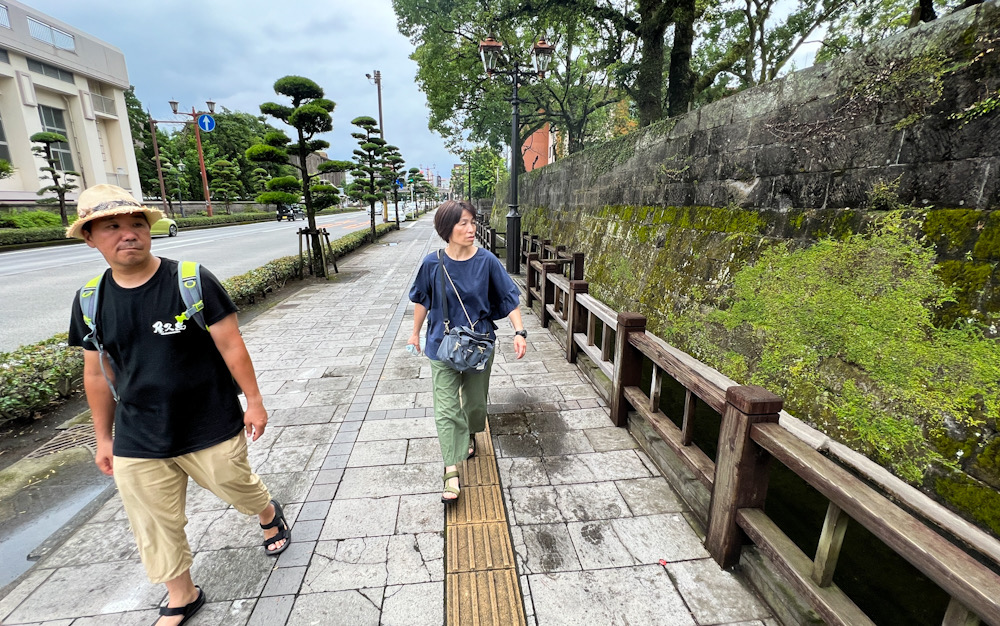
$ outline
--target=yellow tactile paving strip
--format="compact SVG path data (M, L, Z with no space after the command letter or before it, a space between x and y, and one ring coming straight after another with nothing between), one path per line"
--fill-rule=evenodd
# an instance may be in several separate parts
M477 435L477 455L460 466L461 494L457 503L447 507L445 521L446 542L445 579L446 626L512 626L527 625L499 480L495 454L488 429Z

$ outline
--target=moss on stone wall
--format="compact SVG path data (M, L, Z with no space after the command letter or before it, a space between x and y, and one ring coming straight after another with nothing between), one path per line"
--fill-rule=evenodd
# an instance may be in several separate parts
M976 481L965 475L956 472L936 479L934 483L934 490L940 497L962 511L970 515L977 521L995 534L1000 536L1000 493L995 489Z

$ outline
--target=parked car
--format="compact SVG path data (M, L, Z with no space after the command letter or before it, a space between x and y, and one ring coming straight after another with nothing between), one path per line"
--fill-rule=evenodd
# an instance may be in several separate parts
M177 236L178 232L178 228L175 221L172 219L167 217L163 217L152 225L150 229L150 234L154 236L161 235L159 236L165 235L171 237Z
M305 219L306 217L304 210L301 205L295 204L279 204L277 207L276 219L279 221L286 219L294 222L297 219Z

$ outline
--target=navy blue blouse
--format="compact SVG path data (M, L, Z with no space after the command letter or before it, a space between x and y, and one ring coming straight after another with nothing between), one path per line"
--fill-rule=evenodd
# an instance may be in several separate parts
M475 253L470 259L462 261L452 260L442 249L441 256L450 277L461 294L461 298L477 332L486 333L495 338L492 321L504 318L519 306L519 290L498 259L492 254L478 247ZM442 302L440 295L439 263L437 250L424 257L409 295L411 301L428 308L428 328L424 351L430 359L437 360L437 351L444 334ZM451 326L468 326L468 321L457 296L445 276L444 287L447 294Z

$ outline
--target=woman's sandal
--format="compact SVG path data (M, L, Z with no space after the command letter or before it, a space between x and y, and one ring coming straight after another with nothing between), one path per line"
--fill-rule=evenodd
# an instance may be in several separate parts
M206 598L204 592L200 587L196 586L198 590L198 597L190 603L181 607L170 607L166 606L158 608L160 617L168 617L183 616L182 620L177 625L183 624L189 620L206 602ZM154 626L159 622L159 617L153 625Z
M441 499L443 503L448 504L456 502L460 494L460 488L453 487L448 484L448 481L452 478L458 478L460 473L456 470L448 472L446 472L443 477L444 487L444 493L450 493L455 495L455 498L446 498L443 494Z
M259 524L262 529L278 528L278 532L273 536L264 540L262 545L264 546L266 555L271 556L277 556L287 549L291 541L291 534L280 504L275 500L270 500L274 507L274 516L271 522L267 524ZM272 550L268 550L268 546L283 541L282 545Z
M474 457L476 453L476 442L475 435L471 435L470 437L469 450L468 454L467 459L470 459Z

